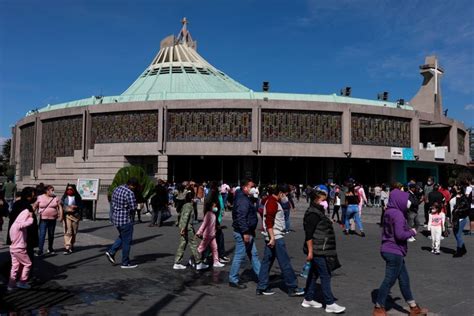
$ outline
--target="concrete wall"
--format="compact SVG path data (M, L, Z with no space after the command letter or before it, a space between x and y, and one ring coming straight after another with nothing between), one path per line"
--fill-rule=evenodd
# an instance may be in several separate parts
M116 171L127 164L125 156L156 156L158 167L156 177L165 179L168 173L168 156L181 155L245 156L344 157L350 152L351 158L378 159L391 160L391 147L351 145L351 113L359 113L407 118L411 120L411 146L420 162L434 162L434 152L418 148L420 122L429 122L450 126L450 150L446 155L445 163L467 165L469 150L468 133L466 132L465 155L458 155L457 130L467 131L461 123L445 117L437 117L433 114L396 108L320 102L268 100L176 100L174 101L160 101L102 104L43 112L20 120L15 127L14 157L18 177L20 165L20 142L18 130L21 126L36 121L36 134L34 166L30 177L24 177L19 181L19 186L34 185L40 182L56 185L60 190L68 182L74 182L81 177L101 179L101 184L107 185L111 182ZM166 111L170 109L252 109L252 142L225 143L217 142L166 142ZM261 111L267 109L311 110L337 112L342 113L342 144L275 143L262 142L260 137L261 123ZM96 144L93 149L89 149L91 124L90 115L97 113L128 111L139 111L141 110L155 110L159 112L159 118L157 123L158 137L157 142L140 143ZM70 116L72 115L83 115L83 145L81 150L76 150L73 157L57 157L55 164L41 164L41 121L52 118Z

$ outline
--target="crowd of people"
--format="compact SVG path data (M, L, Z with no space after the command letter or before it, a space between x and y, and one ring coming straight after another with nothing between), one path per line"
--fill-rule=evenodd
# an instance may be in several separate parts
M279 184L258 187L251 179L246 179L238 186L232 187L225 183L210 182L203 185L188 181L174 185L159 181L152 196L148 199L141 198L139 181L133 178L114 189L111 198L110 220L117 229L118 237L105 253L109 262L115 266L117 252L121 250L121 268L130 269L139 266L130 260L130 253L136 214L141 222L140 213L151 206L152 218L149 227L161 226L171 216L170 207L176 208L179 240L172 268L176 270L219 268L230 265L229 286L236 289L246 289L246 284L241 282L239 272L246 259L250 261L257 280L256 295L275 295L269 284L269 273L276 258L289 296L305 296L301 304L305 308L323 308L330 313L342 313L346 308L337 304L331 289L331 276L333 271L341 267L336 250L336 228L340 227L345 235L366 237L361 218L364 205L380 206L381 214L380 224L382 228L381 255L386 264L385 276L375 301L373 315L386 315L385 304L389 291L398 279L404 300L410 305L410 315L425 315L427 311L416 303L411 292L408 271L404 258L407 254L407 242L415 242L421 226L418 210L423 209L424 225L432 242L432 253L439 256L441 240L449 235L451 229L458 245L453 257L463 257L467 252L463 239L464 227L473 220L472 179L466 176L450 187L437 183L430 177L424 185L413 180L406 184L382 185L367 189L352 178L340 184L330 183L311 186ZM27 289L34 256L56 253L53 246L56 223L62 221L64 232L64 255L72 255L81 217L82 201L74 184L68 184L61 199L57 197L53 186L25 187L18 194L12 185L13 201L0 198L0 206L9 217L8 236L12 261L8 292L18 288ZM285 242L285 235L291 232L291 212L295 210L295 204L303 196L309 205L303 217L304 239L303 255L307 258L302 274L307 277L305 287L300 287ZM235 248L231 261L226 255L222 222L226 211L232 211L232 225ZM260 259L255 241L257 234L261 234L265 241L262 260ZM316 281L320 279L323 302L316 302ZM198 222L198 206L201 202L203 206L202 222ZM183 259L188 244L192 254L188 262ZM46 252L44 247L47 236L48 241Z

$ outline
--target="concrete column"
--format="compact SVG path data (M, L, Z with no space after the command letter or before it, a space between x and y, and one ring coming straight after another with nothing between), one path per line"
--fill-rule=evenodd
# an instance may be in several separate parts
M343 151L344 153L349 152L350 154L351 150L351 112L349 108L348 108L346 109L345 109L342 115L342 145Z
M168 180L168 156L166 155L158 155L157 157L158 161L157 166L158 164L157 172L155 175L155 177L156 179L160 179L165 181Z
M35 181L38 175L38 171L41 167L41 160L42 138L42 122L38 116L35 119L35 143L34 154L33 169L33 173L32 175Z
M411 131L411 148L412 146L414 152L414 156L419 156L420 152L419 148L420 136L420 124L418 114L418 112L415 112L415 114L411 121L410 127Z
M449 134L449 151L453 156L457 156L458 154L458 142L457 138L458 128L456 124L454 122L451 126Z
M252 142L252 150L257 154L258 154L260 147L260 130L261 126L260 121L260 111L261 113L260 107L256 101L252 101L252 123L252 138L251 136Z
M86 108L83 112L83 130L82 134L83 140L83 149L82 147L83 153L83 160L86 161L88 160L88 152L91 146L91 138L92 120L91 115L88 108Z
M164 117L163 113L164 111L164 107L162 106L160 106L158 110L158 116L157 127L158 131L157 148L159 152L163 152L164 132L163 125L164 127Z

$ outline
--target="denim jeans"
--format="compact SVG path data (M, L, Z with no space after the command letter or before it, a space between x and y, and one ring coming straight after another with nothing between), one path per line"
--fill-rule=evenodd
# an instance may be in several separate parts
M404 258L403 256L390 253L382 252L381 255L385 262L386 262L385 277L379 289L378 295L376 301L377 304L381 306L385 306L386 300L391 288L392 288L398 278L400 288L402 295L407 302L414 301L413 296L410 288L410 284L408 272L406 268Z
M360 231L363 231L363 228L361 220L359 214L359 209L358 205L352 204L354 205L348 205L347 208L345 219L345 229L348 230L350 229L350 220L353 216L357 226Z
M229 282L235 283L239 283L239 272L241 264L245 261L246 255L251 261L253 270L258 277L261 265L259 259L257 250L254 241L253 237L250 238L250 242L246 244L243 239L243 234L233 231L233 236L236 243L234 256L229 274Z
M270 248L269 246L265 245L264 255L261 264L260 272L258 276L258 284L257 289L264 290L268 288L269 284L269 274L275 259L275 257L278 261L283 278L286 286L288 290L292 289L297 288L297 279L294 271L291 264L290 259L285 244L284 238L279 238L281 239L276 239L274 247Z
M130 262L129 257L132 239L133 233L133 222L116 227L119 233L119 235L112 246L107 250L113 257L117 251L122 247L122 265L128 265Z
M346 205L342 205L341 208L341 223L344 224L345 224L346 215L347 211L347 207Z
M469 220L469 217L467 217L459 221L459 223L457 231L455 233L454 231L457 244L457 248L462 248L464 244L463 237L463 230L466 224Z
M326 305L330 305L334 303L335 300L331 288L331 274L327 265L325 257L313 257L313 258L306 283L305 296L305 300L310 301L316 299L316 282L319 276L321 280L321 288L323 293L323 297Z
M284 209L285 226L285 230L288 231L290 230L291 221L290 220L290 209Z
M53 251L54 233L55 233L56 221L55 219L41 219L39 223L39 254L43 254L45 240L46 238L46 233L48 233L48 250Z

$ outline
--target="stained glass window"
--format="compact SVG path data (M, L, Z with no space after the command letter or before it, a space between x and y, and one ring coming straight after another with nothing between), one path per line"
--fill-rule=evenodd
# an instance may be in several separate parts
M217 141L242 142L247 142L251 141L251 126L252 114L251 110L242 110L207 109L203 110L168 110L168 122L167 141L174 142L200 141L204 142Z
M115 143L138 142L157 142L158 136L158 111L138 111L132 112L128 112L121 112L94 114L92 116L91 139L91 149L97 143Z
M351 132L352 136L352 144L359 145L410 147L411 145L411 134L410 119L385 116L360 114L354 113L352 115L352 128Z
M80 150L82 147L82 116L71 117L48 120L42 122L41 163L53 163L56 161L56 157L66 157L74 155L74 150Z
M331 143L338 144L342 142L342 113L331 112L311 111L281 110L262 110L262 142L284 142L307 143Z

